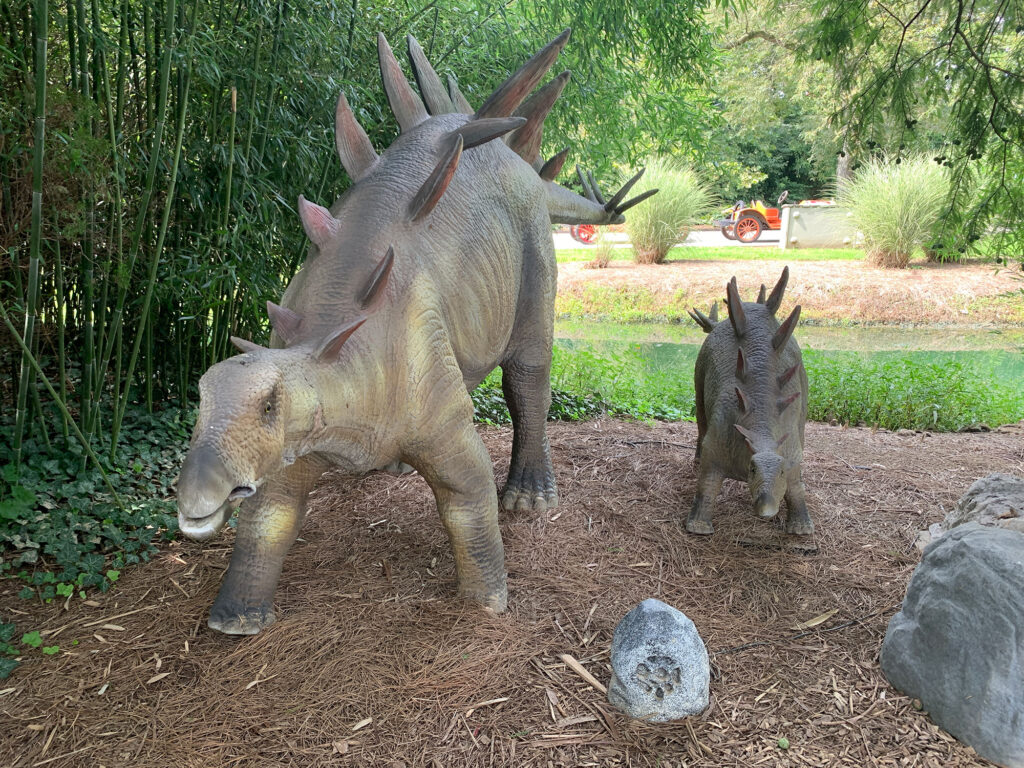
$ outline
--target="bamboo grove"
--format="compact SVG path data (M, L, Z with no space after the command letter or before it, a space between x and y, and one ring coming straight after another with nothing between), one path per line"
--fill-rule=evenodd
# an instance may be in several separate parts
M301 261L306 248L293 208L299 192L319 201L332 201L347 183L333 151L331 122L334 102L343 88L375 145L386 146L395 132L376 86L374 36L379 29L396 42L412 31L443 70L457 75L466 94L485 93L557 25L586 24L585 14L599 14L599 28L626 47L637 29L658 35L670 58L708 59L698 20L702 4L556 3L541 18L530 4L503 2L424 3L327 0L311 8L286 0L0 0L0 195L0 406L10 419L15 467L27 434L52 447L58 438L92 445L115 461L124 416L130 404L184 406L201 371L228 353L230 334L260 338L266 334L264 301L277 297ZM551 135L584 147L603 140L611 143L598 155L629 160L616 128L645 107L621 98L624 76L643 83L651 76L600 49L609 41L592 35L579 40L569 64L580 76ZM588 137L567 117L584 101L595 117ZM677 19L674 38L663 29L666 11ZM612 83L603 97L595 86L597 78ZM649 109L652 136L659 118Z

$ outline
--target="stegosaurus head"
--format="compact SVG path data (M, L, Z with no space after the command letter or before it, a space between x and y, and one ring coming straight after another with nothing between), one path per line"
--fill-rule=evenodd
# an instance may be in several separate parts
M764 519L771 519L777 514L787 487L786 473L789 468L787 460L774 451L767 450L755 453L751 456L748 468L748 485L757 516Z

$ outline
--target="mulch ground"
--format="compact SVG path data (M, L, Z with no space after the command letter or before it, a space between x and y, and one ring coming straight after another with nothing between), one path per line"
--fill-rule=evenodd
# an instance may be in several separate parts
M859 261L793 261L783 309L786 313L794 304L802 304L802 318L819 322L976 325L1024 323L1024 301L1019 292L1024 286L1024 277L1019 270L996 270L994 264L945 264L915 263L908 269L884 269ZM778 279L785 261L685 261L684 255L660 265L639 265L629 261L612 261L606 269L591 269L583 262L559 264L559 306L571 298L583 302L583 310L588 312L587 286L600 286L629 295L631 302L649 313L685 317L685 310L693 305L705 310L711 301L722 299L726 282L735 275L744 300L753 301L761 282L771 288Z
M238 639L211 632L204 623L232 550L230 533L206 545L174 543L150 564L125 572L112 594L68 605L30 606L12 596L17 587L6 584L0 607L22 627L44 629L45 642L63 648L54 658L34 652L0 688L0 766L175 766L365 766L443 768L462 766L964 766L985 764L886 684L878 669L878 648L919 556L912 543L917 531L940 519L974 479L994 471L1024 474L1024 424L985 434L931 435L809 425L805 474L818 549L813 555L788 549L777 523L755 520L744 485L726 482L711 538L691 538L679 526L694 493L693 423L644 425L608 420L549 426L563 506L544 515L522 513L502 515L510 589L509 613L495 617L453 600L453 564L429 491L419 477L324 478L302 535L287 561L277 594L279 622L258 636ZM712 654L712 705L704 715L669 725L646 725L621 716L561 656L570 655L602 684L609 678L609 647L614 626L633 605L649 596L663 599L691 616ZM506 428L482 429L499 477L504 473L511 439ZM824 613L830 617L809 631L793 628Z

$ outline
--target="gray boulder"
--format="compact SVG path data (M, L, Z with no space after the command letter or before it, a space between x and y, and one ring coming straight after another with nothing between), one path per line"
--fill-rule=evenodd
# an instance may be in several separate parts
M1024 535L1003 529L986 527L973 522L957 526L928 547L912 578L901 610L891 619L881 650L881 669L894 687L921 701L934 722L987 759L1011 768L1024 768L1024 559Z
M710 666L707 651L692 621L678 610L656 599L648 599L636 606L620 621L614 633L611 650L612 676L608 688L608 700L613 706L633 718L653 722L665 722L697 714L705 710L709 703Z
M995 473L974 482L940 524L933 522L926 531L920 531L914 543L921 552L946 532L967 522L977 522L986 526L1003 528L1024 533L1024 479L1001 473Z
M983 525L1001 527L1024 533L1024 479L1001 473L994 473L975 482L960 499L955 507L944 519L943 526L947 531L965 523L973 521Z

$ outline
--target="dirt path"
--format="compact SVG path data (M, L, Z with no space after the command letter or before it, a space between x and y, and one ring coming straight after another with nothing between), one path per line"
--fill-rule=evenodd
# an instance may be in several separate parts
M791 262L791 276L783 310L799 303L803 308L802 318L830 322L938 324L1024 324L1024 281L1019 271L1002 270L997 274L992 264L945 265L919 263L906 270L888 270L870 266L862 261L837 261ZM752 301L761 282L773 286L786 261L672 261L661 265L643 266L628 261L612 261L607 269L588 269L582 262L559 264L559 310L598 314L608 302L608 292L619 294L623 303L671 318L685 318L689 306L707 307L711 300L722 298L726 282L735 274L744 298Z
M880 677L878 647L918 557L911 544L916 531L939 519L974 479L993 471L1024 473L1023 424L989 434L907 435L809 424L806 476L820 551L806 556L780 548L776 524L754 520L744 486L726 484L711 539L689 537L678 526L694 492L692 423L644 425L607 420L550 426L563 504L555 513L503 515L511 610L499 618L453 601L453 563L427 487L418 477L327 478L318 489L302 538L289 556L277 595L280 621L260 636L236 640L208 631L204 620L230 556L230 535L205 545L176 542L149 564L126 572L113 593L86 604L32 606L13 597L18 585L4 582L0 605L24 627L43 629L46 642L63 648L53 659L34 653L0 688L0 766L202 767L221 766L358 766L422 768L469 766L820 766L978 766L972 752L938 730ZM608 650L613 628L630 606L655 595L690 615L713 654L713 704L705 717L653 728L621 717L557 657L571 653L602 682L608 679ZM511 442L509 429L481 429L501 476ZM838 612L812 633L798 638L791 626L831 610ZM791 742L788 754L775 746L782 735ZM753 536L763 547L738 543Z

